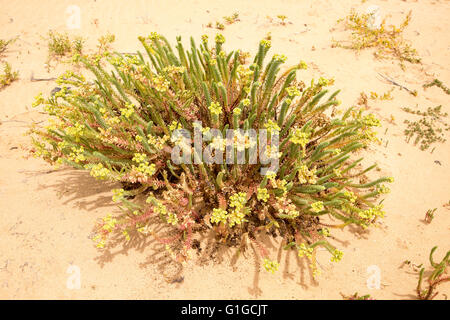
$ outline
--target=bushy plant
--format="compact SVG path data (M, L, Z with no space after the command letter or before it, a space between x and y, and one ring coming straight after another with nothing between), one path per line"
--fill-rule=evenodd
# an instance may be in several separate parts
M394 58L400 60L400 65L404 68L403 62L407 61L411 63L420 63L421 60L418 56L417 52L403 37L403 31L408 26L411 19L411 12L409 12L402 23L398 26L386 24L386 19L384 19L379 27L371 26L370 22L372 18L372 14L358 14L353 8L349 15L342 19L338 19L338 23L342 23L345 29L352 31L350 40L344 41L334 41L332 46L356 50L357 51L368 48L375 48L374 56L381 59Z
M18 71L12 71L11 65L9 63L5 62L3 65L3 71L0 75L0 89L2 89L18 79L19 75Z
M113 200L120 203L124 213L117 216L109 215L98 225L98 234L94 239L99 247L107 246L108 236L121 234L123 241L131 241L132 237L150 234L156 235L180 261L189 257L194 233L214 229L219 242L243 246L250 241L259 248L267 271L276 271L279 264L269 258L268 251L257 239L260 232L283 237L287 248L295 249L300 257L308 257L316 275L315 252L319 246L330 251L332 261L339 261L343 254L329 242L330 228L353 224L366 228L384 215L379 197L390 190L382 183L394 181L389 177L380 177L370 181L366 174L377 165L361 168L363 157L355 156L377 139L373 127L381 126L378 119L354 107L339 111L338 90L328 95L332 79L321 78L308 84L297 79L297 71L307 68L304 62L281 69L286 57L277 53L263 63L271 45L269 40L262 40L252 63L247 63L245 54L239 50L227 52L223 49L224 37L218 34L212 47L206 35L198 47L191 38L189 51L185 49L179 36L174 49L163 36L154 33L139 39L148 55L110 54L106 67L97 60L80 57L91 78L69 71L57 80L63 89L47 99L38 94L34 106L42 105L50 117L50 124L44 128L35 127L30 130L34 144L33 153L53 164L64 164L89 171L97 179L122 182L124 188L113 190ZM160 239L153 230L151 222L156 216L173 228L175 235L167 239ZM202 162L209 151L214 157L229 149L234 159L220 163ZM200 149L194 148L179 132L202 138ZM228 129L255 129L258 139L252 139L250 131L234 132L230 140L225 134ZM259 161L251 162L257 143L264 148L257 153ZM181 163L174 160L173 154L187 155ZM237 163L237 155L243 151L245 162Z
M0 54L1 54L6 51L6 50L10 44L14 43L17 39L18 38L12 38L14 39L10 39L6 40L0 39Z

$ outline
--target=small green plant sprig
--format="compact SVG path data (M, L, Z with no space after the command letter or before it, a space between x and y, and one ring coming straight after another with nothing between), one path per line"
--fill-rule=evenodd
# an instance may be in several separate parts
M80 73L68 72L57 80L63 89L48 98L38 95L34 106L42 105L50 120L47 127L34 126L30 131L34 146L31 153L53 164L64 164L88 171L97 179L121 182L125 188L113 190L113 200L120 203L124 213L118 216L107 215L100 223L94 240L100 248L107 246L110 235L120 235L125 242L138 235L152 235L174 252L181 262L189 257L194 233L213 229L219 241L244 248L249 239L259 249L266 269L274 273L279 263L270 259L268 251L257 238L260 232L283 236L287 248L295 248L300 256L309 258L316 276L318 272L314 258L316 249L322 247L331 252L331 261L340 261L343 253L329 242L330 228L353 224L367 229L385 215L379 198L390 190L383 184L394 181L392 177L379 177L369 180L366 174L376 168L376 164L360 169L363 158L358 153L377 141L375 127L381 126L379 120L355 107L339 110L338 90L328 94L332 79L320 78L307 84L297 78L297 73L308 66L303 62L281 69L287 57L276 53L264 64L271 42L263 39L252 62L248 63L246 54L239 50L227 52L222 48L226 38L217 34L212 47L204 35L199 47L191 37L189 50L185 48L179 36L174 48L162 35L154 33L139 39L147 54L127 55L116 53L108 57L109 65L104 66L97 61L83 56L79 59L96 80L90 82ZM228 129L266 129L272 135L278 133L280 144L278 152L271 151L271 143L265 150L266 157L279 160L279 170L260 175L263 164L243 163L210 164L194 162L201 156L194 149L173 138L172 132L182 128L191 133L201 130L203 137L202 150L211 144L220 149L225 141L218 138L208 141L213 130L224 132ZM159 238L152 226L154 216L174 229L175 235L166 239ZM180 146L192 151L189 163L174 163L171 157L173 149ZM252 145L245 137L236 136L237 148L249 151ZM324 227L321 219L326 216L339 222Z
M8 46L13 43L18 39L16 38L7 40L0 39L0 54L1 54L6 51Z
M370 14L358 14L353 8L349 15L343 19L339 19L337 23L343 23L346 30L352 30L351 40L347 41L333 41L333 47L340 47L348 49L358 50L357 51L368 48L375 48L374 56L380 59L393 58L400 60L400 65L404 68L403 62L407 61L411 63L420 63L421 59L418 57L417 52L403 37L403 32L410 22L411 16L411 12L409 12L404 21L398 27L394 25L386 25L386 20L384 19L378 28L372 28L369 23L371 16Z
M67 33L60 33L52 31L49 31L47 36L48 38L48 51L50 57L61 57L65 56L69 54L74 54L76 53L81 54L82 52L84 40L80 37L75 37L74 39L70 39Z
M48 43L48 57L46 63L47 69L50 69L50 65L53 60L59 61L64 57L70 58L74 56L78 56L82 54L84 41L86 41L81 37L74 37L72 40L67 33L60 33L50 30L47 35L46 39Z
M427 224L431 223L434 218L434 215L437 209L438 208L433 208L435 209L431 209L427 210L426 214L425 215L425 219L424 219Z
M410 108L401 108L406 112L423 117L417 121L405 120L404 123L408 125L404 132L408 143L415 135L414 145L420 144L420 149L423 151L428 149L433 144L438 142L443 143L446 141L444 131L450 130L450 126L441 118L447 117L447 113L442 113L441 110L442 106L438 106L433 108L429 107L425 112L418 110L413 110Z
M230 25L240 21L238 12L234 12L231 16L225 16L223 17L223 21L228 25ZM224 23L220 21L216 21L215 24L215 28L219 30L223 30L225 29L225 25ZM209 22L206 26L206 27L211 28L213 27L213 23L211 22Z
M437 247L436 245L431 251L429 256L429 260L433 270L427 280L428 285L428 289L422 289L422 285L425 268L422 268L419 273L419 279L417 289L416 289L419 300L432 300L439 292L434 293L438 285L439 285L445 282L450 281L450 277L446 275L447 271L447 268L450 264L450 251L447 252L442 261L438 263L434 262L433 258L433 254Z
M19 78L18 75L19 75L18 71L12 71L11 65L9 63L5 62L3 65L3 73L0 73L0 89L2 89L18 79Z
M231 16L225 16L223 17L224 21L228 24L232 24L238 21L240 21L239 18L239 14L238 12L234 12Z
M287 17L286 15L279 14L281 15L277 15L277 17L280 21L281 26L282 25L286 25L286 21Z
M424 87L425 89L433 86L436 86L440 88L448 95L450 95L450 88L449 88L440 81L441 80L435 79L431 82L423 85L423 89Z
M369 294L362 296L355 292L354 294L350 295L345 295L341 293L341 297L342 296L344 300L374 300L376 299L372 298L370 294Z

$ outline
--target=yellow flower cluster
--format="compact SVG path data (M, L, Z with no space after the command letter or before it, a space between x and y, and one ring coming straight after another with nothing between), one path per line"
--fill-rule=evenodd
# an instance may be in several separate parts
M158 40L160 39L160 35L156 32L151 32L149 36L147 37L151 40Z
M240 225L244 220L244 218L248 210L245 206L245 205L247 201L246 197L247 197L246 193L242 192L238 192L240 193L233 194L230 198L230 207L235 208L230 212L229 219L229 225L232 227L236 224Z
M186 68L182 66L181 67L173 66L168 66L163 69L163 71L168 73L172 75L175 74L180 74L185 72L186 70Z
M167 222L170 224L175 225L173 226L177 225L178 221L178 217L174 213L170 212L168 214Z
M127 103L125 106L125 108L120 108L121 115L128 119L130 119L134 112L134 105L132 104Z
M269 40L264 39L260 41L260 44L263 46L267 49L269 49L271 46L271 41Z
M264 124L264 126L267 130L269 134L272 134L272 132L277 133L281 130L277 123L269 119L267 123Z
M274 180L276 177L276 173L272 171L269 170L266 172L266 176L268 180Z
M305 256L310 259L312 258L313 248L308 247L304 244L306 243L301 243L298 247L298 255L299 257L303 257Z
M288 58L284 55L276 54L273 56L273 60L277 61L278 62L282 62L284 63L287 59Z
M234 134L232 142L234 146L235 147L236 147L238 151L243 151L246 149L256 146L256 139L251 138L247 132L243 134L242 135L240 131L235 131Z
M211 114L216 115L220 115L222 112L222 108L218 102L212 102L208 108L210 110Z
M308 67L306 62L302 60L301 60L298 66L300 70L301 69L306 70Z
M295 86L290 86L285 89L289 96L291 97L300 96L300 94L301 94L299 89Z
M117 224L117 219L113 218L111 214L108 214L107 216L102 219L103 220L103 224L101 228L104 232L110 233L114 229ZM97 234L97 235L93 237L93 241L97 242L97 248L104 248L106 243L105 236L100 234Z
M237 69L237 72L241 80L241 81L245 82L247 80L253 75L253 71L243 65L239 65Z
M269 198L269 194L267 189L265 188L258 188L257 191L257 199L263 202L267 202L267 201Z
M169 136L165 135L162 137L155 136L151 134L148 134L147 136L148 140L148 144L152 147L159 151L162 150L165 144L170 138Z
M113 196L112 198L113 202L117 202L121 200L124 196L125 194L125 190L123 189L113 189L112 192L113 192Z
M372 113L369 114L363 117L363 121L364 125L371 127L380 127L381 125L381 123L379 119Z
M320 212L324 210L324 206L322 201L318 201L311 204L311 211L316 213Z
M287 185L287 181L283 179L277 179L279 180L273 179L270 180L272 186L274 189L278 189L282 191L282 196L286 194L287 190L286 185Z
M316 171L316 169L314 168L310 170L308 168L306 165L301 165L298 172L299 182L302 184L307 184L305 183L312 184L316 184L317 180Z
M170 82L163 77L164 76L158 76L153 79L154 88L159 92L166 92L169 88Z
M84 155L84 150L83 146L78 147L80 148L73 147L71 148L72 152L69 154L68 158L73 161L77 163L82 162L86 160L86 158Z
M342 177L342 174L340 169L333 169L333 173L334 173L336 177Z
M176 121L175 120L169 125L169 129L171 132L175 130L182 129L182 125Z
M335 249L332 254L332 256L330 260L333 262L338 262L342 259L343 255L343 252L337 249Z
M250 99L246 98L242 100L243 106L247 106L250 105Z
M373 207L365 210L360 211L358 214L361 218L369 220L371 220L376 217L378 217L383 218L385 213L382 209L383 207L383 205L377 205Z
M274 206L278 211L278 215L279 214L281 218L285 218L286 215L289 218L294 219L298 217L300 213L297 211L297 207L293 204L291 200L286 198L287 197L281 197L283 198L278 198L277 201Z
M215 42L218 43L223 44L225 41L225 37L221 34L216 34L215 38Z
M147 156L145 154L139 153L135 153L133 159L131 159L139 165L138 167L137 167L133 165L132 168L145 175L146 176L152 176L156 171L156 167L154 164L150 164L147 160Z
M81 138L84 134L85 129L85 125L83 125L79 123L75 123L75 125L67 128L66 130L66 134L74 138L76 142L80 142L80 136Z
M293 130L295 131L294 132L290 139L291 142L299 145L304 149L307 143L309 142L310 134L306 132L300 131L302 130L297 128Z
M346 190L343 192L345 197L352 203L355 203L357 199L357 196L351 191Z
M43 93L41 92L35 97L35 101L32 103L32 107L36 107L40 105L45 101L43 97Z
M329 228L323 227L325 228L322 228L319 232L319 234L323 235L325 237L329 237L331 233L330 232Z
M264 268L268 271L272 273L273 273L279 269L279 263L276 261L272 261L266 258L265 257L263 264Z
M321 86L326 86L330 85L334 83L334 80L332 79L328 79L321 77L320 77L318 81L318 85Z
M156 214L164 216L167 216L167 221L169 224L176 225L178 222L178 218L176 214L168 210L168 208L161 202L163 201L158 200L152 195L150 195L146 200L147 203L152 203L153 205L153 210Z
M95 165L91 168L90 175L95 178L101 180L107 179L108 178L110 173L109 169L105 168L102 163L97 163L99 164Z
M222 223L226 224L226 223L228 216L228 212L225 210L218 208L214 208L213 211L212 215L210 219L211 223Z

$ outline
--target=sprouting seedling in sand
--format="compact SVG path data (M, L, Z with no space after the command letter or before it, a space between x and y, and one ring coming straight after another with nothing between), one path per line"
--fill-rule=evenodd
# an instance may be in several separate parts
M434 262L433 258L433 254L437 248L436 245L431 251L429 256L429 260L432 267L433 268L432 272L426 281L428 285L428 288L422 289L423 278L425 270L425 268L420 269L419 278L418 284L416 290L419 300L432 300L439 292L435 292L436 288L441 284L445 282L450 281L450 276L447 275L448 270L447 269L450 264L450 251L448 251L442 260L438 263Z

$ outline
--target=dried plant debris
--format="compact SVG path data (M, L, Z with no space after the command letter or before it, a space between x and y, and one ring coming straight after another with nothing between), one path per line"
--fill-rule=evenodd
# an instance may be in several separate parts
M408 125L404 132L408 143L414 138L414 145L420 145L420 150L427 150L432 145L436 143L443 143L446 141L444 132L450 130L450 126L445 122L443 118L447 117L447 113L442 113L441 110L442 106L438 106L433 108L429 107L425 112L418 110L413 110L410 108L402 108L403 111L422 117L418 120L413 121L411 120L405 120L404 123Z

